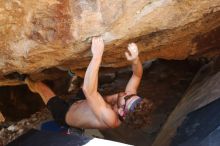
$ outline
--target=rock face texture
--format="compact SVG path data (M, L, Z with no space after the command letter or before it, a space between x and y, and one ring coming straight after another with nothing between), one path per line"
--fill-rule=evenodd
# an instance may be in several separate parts
M103 36L106 46L102 67L120 67L129 65L124 56L124 52L129 42L134 42L138 44L140 51L140 56L143 61L157 58L171 59L175 59L179 60L199 55L200 56L212 57L219 54L220 40L220 0L195 0L191 1L187 0L184 1L176 0L82 0L0 0L0 85L15 84L10 82L3 76L15 72L28 74L32 75L41 72L45 69L56 67L70 68L74 71L86 68L91 57L90 48L92 36Z

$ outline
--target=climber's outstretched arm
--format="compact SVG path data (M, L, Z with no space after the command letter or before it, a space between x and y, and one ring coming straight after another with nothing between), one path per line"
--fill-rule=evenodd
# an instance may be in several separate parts
M97 37L92 39L92 46L91 48L93 56L91 61L86 71L85 77L84 79L83 90L87 99L87 101L93 112L100 123L102 125L106 125L106 127L114 127L118 126L119 123L118 118L116 114L111 108L104 100L102 96L99 94L97 90L98 86L98 76L99 68L101 63L102 57L104 50L104 43L101 37Z
M129 43L128 49L130 53L130 56L128 52L125 52L125 53L127 60L132 62L132 69L133 73L132 76L129 81L126 87L125 92L127 93L136 94L138 88L141 81L143 72L143 68L140 60L138 56L138 54L139 54L137 45L133 43L131 43L130 45Z

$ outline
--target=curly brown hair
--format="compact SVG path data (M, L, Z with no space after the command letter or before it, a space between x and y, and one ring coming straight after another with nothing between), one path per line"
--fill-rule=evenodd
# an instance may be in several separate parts
M143 99L139 104L137 104L133 112L129 112L126 116L125 120L125 124L126 124L130 127L134 128L138 128L146 126L146 125L151 123L151 117L153 110L154 112L155 107L152 101L151 101L147 99Z

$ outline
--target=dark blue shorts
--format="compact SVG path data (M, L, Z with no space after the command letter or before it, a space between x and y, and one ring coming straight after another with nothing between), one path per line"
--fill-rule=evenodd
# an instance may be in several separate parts
M74 98L71 99L70 103L68 103L64 100L60 98L57 96L52 97L48 102L46 106L47 106L48 109L51 113L54 119L58 124L62 125L67 126L67 124L65 120L66 113L67 113L71 105L76 102L80 100L85 100L86 98L82 90L83 89L80 89Z

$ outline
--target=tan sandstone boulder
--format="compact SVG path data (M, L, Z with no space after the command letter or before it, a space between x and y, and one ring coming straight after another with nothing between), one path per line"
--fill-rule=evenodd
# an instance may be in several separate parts
M133 42L137 43L140 49L140 56L143 61L159 58L181 60L188 57L201 56L212 57L219 54L220 40L220 0L0 0L0 85L4 85L15 84L14 81L7 81L4 75L14 72L29 74L36 74L41 72L45 69L56 67L67 68L72 68L73 71L86 68L91 58L90 46L92 36L103 36L106 46L102 67L120 67L129 65L124 56L124 52L128 43Z

